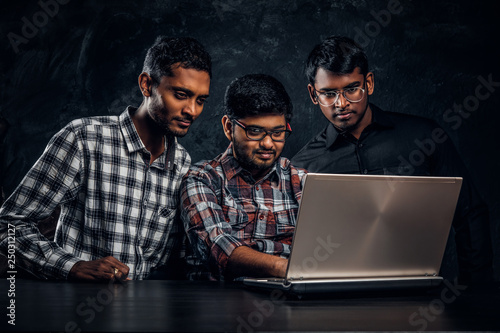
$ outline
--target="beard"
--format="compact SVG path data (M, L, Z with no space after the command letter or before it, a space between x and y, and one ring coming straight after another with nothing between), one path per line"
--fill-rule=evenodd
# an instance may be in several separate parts
M342 119L336 118L333 124L335 127L341 131L346 132L351 132L357 129L364 118L369 105L368 101L363 111L359 112L357 112L353 114L359 117L355 120L349 119L344 120ZM334 113L338 114L344 113L349 110L342 109L337 109Z
M188 128L184 129L175 129L170 120L165 117L168 112L165 107L160 101L160 96L155 92L151 102L148 108L148 113L156 125L163 131L166 136L184 137L188 132ZM186 115L185 119L186 119L192 122L194 120L190 117ZM172 119L176 119L183 120L184 118L173 117Z
M334 122L334 126L339 130L342 132L350 132L356 129L360 122L362 118L361 116L357 121L353 122L350 122L350 120L346 120L338 119Z
M235 140L233 140L233 151L236 158L242 167L248 171L252 173L262 173L267 170L271 169L276 161L280 156L276 156L276 150L265 150L261 149L253 150L252 149L251 154L246 153L244 147ZM256 156L256 154L261 152L271 153L275 155L274 159L265 161L259 161Z

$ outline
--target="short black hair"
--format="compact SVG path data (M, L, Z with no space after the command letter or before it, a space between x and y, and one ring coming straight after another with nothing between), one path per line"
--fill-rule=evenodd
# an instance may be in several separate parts
M273 114L284 115L287 122L291 121L293 108L290 98L281 82L269 75L263 74L248 74L232 81L226 91L224 104L225 114L231 119L239 119L251 116L266 114Z
M339 36L330 36L321 43L315 46L308 57L305 68L305 74L310 84L314 84L318 68L322 68L336 74L349 74L353 72L357 66L360 68L361 74L366 75L368 72L368 62L367 57L363 49L353 40L347 37Z
M211 79L212 75L212 69L211 58L209 54L205 49L202 44L195 39L190 37L173 37L159 36L153 45L148 49L143 67L143 72L147 73L152 77L157 85L163 76L173 76L172 67L173 64L180 63L181 67L188 69L194 69L207 72Z

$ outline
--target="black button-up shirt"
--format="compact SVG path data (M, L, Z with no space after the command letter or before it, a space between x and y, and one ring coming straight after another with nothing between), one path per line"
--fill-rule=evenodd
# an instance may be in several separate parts
M459 274L462 282L472 282L492 279L492 250L489 232L489 220L487 207L471 184L465 167L447 134L433 120L399 113L385 112L371 103L372 123L365 128L357 140L351 133L338 131L331 123L321 132L304 146L292 159L293 166L304 168L311 172L329 173L374 174L421 176L459 176L464 178L453 225L456 233Z

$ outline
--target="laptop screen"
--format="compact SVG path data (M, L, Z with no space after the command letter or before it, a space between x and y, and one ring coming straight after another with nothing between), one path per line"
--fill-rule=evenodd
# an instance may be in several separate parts
M460 177L416 177L367 175L323 174L309 173L306 177L287 273L287 280L318 278L399 277L434 275L438 274L455 210L462 181Z

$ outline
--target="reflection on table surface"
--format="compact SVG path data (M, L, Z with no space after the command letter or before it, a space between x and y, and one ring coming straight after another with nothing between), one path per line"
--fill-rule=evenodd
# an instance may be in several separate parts
M482 289L465 288L453 282L431 291L423 291L334 294L299 299L285 295L280 291L255 291L236 283L177 281L129 281L123 284L97 283L79 283L17 279L15 283L15 295L9 296L3 307L5 315L0 326L1 331L23 331L40 332L49 331L72 332L88 331L113 332L137 332L228 331L245 332L268 331L366 331L370 330L393 331L500 330L500 322L497 318L500 308L500 289L498 285ZM6 308L14 300L15 327L8 323L10 310ZM0 285L5 296L12 287L8 280L3 280Z

